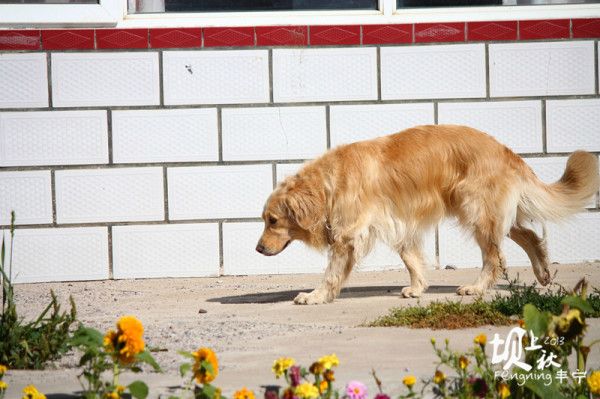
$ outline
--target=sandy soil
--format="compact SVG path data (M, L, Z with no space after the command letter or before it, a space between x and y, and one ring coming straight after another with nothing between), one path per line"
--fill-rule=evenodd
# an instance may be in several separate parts
M389 393L399 393L402 375L410 373L427 378L434 368L435 357L430 346L431 336L441 340L447 337L455 349L464 349L470 346L474 335L483 332L491 336L496 332L505 335L509 328L486 327L456 331L413 330L404 328L367 328L360 325L388 312L388 308L449 298L457 299L454 293L457 286L471 282L479 271L475 269L454 270L431 270L427 272L431 287L422 299L399 299L399 292L408 282L407 271L363 272L354 273L339 299L332 304L315 306L296 306L291 301L298 292L312 289L320 281L321 275L293 275L176 279L168 279L26 284L16 285L16 297L20 314L27 319L36 316L48 301L51 288L66 305L69 294L73 296L78 307L79 319L85 324L103 331L113 327L117 318L126 314L136 315L144 323L147 346L163 349L154 355L166 372L162 374L147 372L141 377L151 385L151 397L164 397L182 382L177 371L182 359L177 350L194 350L201 346L211 347L217 352L220 363L220 374L215 382L227 395L244 385L261 395L261 386L278 383L270 371L273 360L281 356L290 356L305 365L325 354L336 353L341 361L337 376L339 389L348 379L357 379L365 382L374 393L375 385L370 376L371 368L376 370ZM78 355L71 353L44 371L10 371L4 379L10 384L7 399L20 398L20 389L31 382L47 394L72 393L79 390L77 363ZM577 265L553 265L558 271L557 282L568 287L585 275L594 287L600 287L600 262ZM510 275L520 274L522 282L534 282L530 268L510 268ZM590 320L589 339L600 339L600 320ZM597 346L590 355L592 364L600 368L600 354ZM48 395L57 399L63 395Z

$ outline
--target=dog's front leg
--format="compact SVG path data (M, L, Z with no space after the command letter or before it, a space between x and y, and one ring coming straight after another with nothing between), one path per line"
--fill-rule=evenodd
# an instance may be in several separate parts
M329 262L325 274L324 279L321 286L309 293L299 293L293 301L297 304L321 304L331 302L339 295L343 284L353 267L354 261L352 246L347 244L343 245L335 244L331 246L329 253Z

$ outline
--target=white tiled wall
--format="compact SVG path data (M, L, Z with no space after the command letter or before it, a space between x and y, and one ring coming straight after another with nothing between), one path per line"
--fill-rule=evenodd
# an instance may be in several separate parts
M402 46L207 50L170 50L0 53L0 226L8 226L11 210L15 210L18 224L14 261L19 282L109 278L130 278L321 272L327 264L327 257L296 242L277 257L264 257L254 250L263 228L259 220L265 202L275 184L330 147L398 132L418 124L464 124L483 130L526 158L541 180L555 182L564 170L568 153L580 148L600 154L600 99L593 39L510 43L436 44ZM597 196L588 205L590 211L559 225L549 225L549 250L553 261L566 262L600 259L600 207ZM440 265L479 266L482 258L477 245L450 220L439 226L438 241L433 231L425 237L424 252L433 264L438 253ZM367 270L404 267L397 253L379 242L358 269ZM509 265L528 265L526 254L508 238L504 245Z
M326 150L326 116L325 107L279 107L255 108L240 108L222 109L223 155L223 160L260 160L283 159L302 159L315 158Z
M356 105L331 106L330 114L331 136L331 145L335 146L373 138L394 133L418 125L434 124L434 108L433 103L417 103L415 104Z
M489 44L490 84L490 94L494 97L521 96L552 95L593 94L595 90L594 59L594 43L590 41L566 41L562 42L550 42L495 44Z
M218 226L215 222L205 224L151 225L117 226L113 227L112 235L113 249L113 278L184 277L191 277L214 276L219 274L219 249Z
M52 222L52 207L51 176L49 171L18 171L14 172L0 172L0 224L6 225L10 223L11 215L11 211L15 212L17 224L43 224Z
M7 108L46 107L49 105L48 96L47 57L45 53L28 53L24 54L0 54L0 97L0 109Z
M113 160L117 163L169 162L202 161L218 161L218 131L217 110L213 108L202 109L139 110L113 111L112 119Z
M469 98L486 97L486 87L485 48L483 44L459 44L453 45L386 47L381 48L381 68L382 100L402 99Z
M569 152L581 149L589 151L600 151L600 99L583 99L579 100L550 100L546 102L547 145L550 152Z
M97 169L83 170L65 170L56 172L56 210L58 223L78 223L122 221L151 221L164 219L163 175L162 168L155 167L141 168Z
M12 257L13 271L12 269L13 282L18 283L49 281L90 280L105 279L109 278L108 255L108 238L107 227L90 227L86 228L21 229L15 230L14 245ZM10 234L5 229L4 233L5 243L10 244ZM10 256L10 245L7 245L7 260Z
M163 71L165 104L171 105L180 104L222 104L245 103L264 103L269 101L269 83L268 52L264 50L248 50L238 51L167 51L163 53Z
M368 100L377 100L377 57L375 48L336 48L332 49L279 49L273 50L273 94L275 102L335 101Z
M253 218L260 216L265 201L272 190L272 167L268 165L238 166L179 167L168 168L169 218L173 220L194 219L240 218Z
M122 53L52 53L52 84L53 106L60 107L100 106L117 105L159 105L159 78L158 53L154 52Z
M499 141L519 153L542 153L543 147L541 101L509 101L505 102L479 102L457 103L440 103L438 107L438 124L455 124L466 125L483 131L493 136Z
M107 113L104 109L99 111L52 111L30 112L0 112L0 166L68 165L77 164L108 164L108 142Z

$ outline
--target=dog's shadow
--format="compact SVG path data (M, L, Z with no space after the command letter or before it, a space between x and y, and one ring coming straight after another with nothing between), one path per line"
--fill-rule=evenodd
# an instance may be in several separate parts
M228 296L208 299L207 302L215 302L223 304L249 304L272 303L285 302L293 300L300 292L308 292L311 290L288 290L273 292L255 293L233 296ZM363 287L348 287L341 290L340 298L363 298L367 297L400 296L403 286L367 286ZM428 288L427 293L432 294L454 294L458 286L435 285Z

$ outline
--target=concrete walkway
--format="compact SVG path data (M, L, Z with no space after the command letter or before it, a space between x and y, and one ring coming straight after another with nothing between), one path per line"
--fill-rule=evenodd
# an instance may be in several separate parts
M138 377L149 383L152 397L173 393L172 387L179 385L178 366L183 360L176 350L195 350L202 345L216 350L220 364L220 373L215 382L227 396L244 385L262 396L261 385L278 384L270 370L273 360L281 356L290 356L306 366L324 354L336 353L342 362L336 373L338 389L350 379L362 380L375 393L375 384L369 373L375 369L389 394L401 392L401 378L410 373L426 379L433 372L436 358L431 348L430 337L436 337L440 342L449 337L452 347L461 350L470 347L474 336L483 331L490 338L497 332L504 336L510 328L485 327L454 331L415 330L404 328L368 328L359 326L388 312L391 307L428 303L433 300L461 300L454 293L457 286L472 282L480 270L476 269L429 270L427 274L431 287L421 300L399 298L400 289L409 282L406 270L378 272L354 272L340 298L330 305L308 306L293 305L292 300L298 292L312 288L322 279L320 275L253 276L187 279L172 279L26 284L15 286L19 313L26 318L35 317L47 303L50 289L54 290L65 304L69 295L74 296L81 322L103 331L113 327L118 317L129 313L136 316L144 323L147 346L162 349L154 355L166 372L162 374L148 372ZM71 353L45 371L9 371L4 380L10 385L6 399L21 398L20 390L31 382L51 398L64 397L49 395L71 393L79 390L77 362L79 357ZM588 278L592 286L600 287L600 262L576 265L552 265L558 271L557 282L570 288L582 277ZM529 283L535 281L530 268L510 268L510 275L520 274L521 281ZM600 339L600 320L590 320L589 339ZM600 367L600 350L596 346L589 357L593 367ZM502 291L502 281L497 290Z

